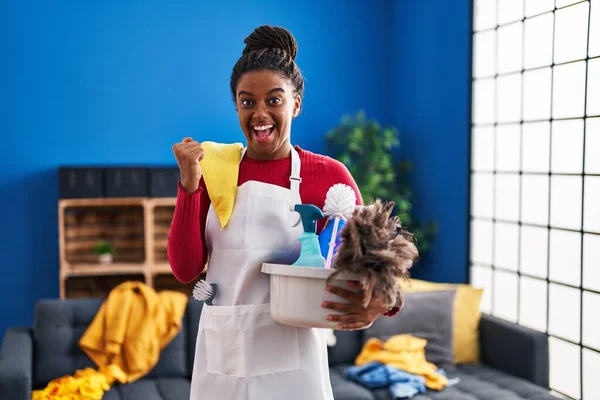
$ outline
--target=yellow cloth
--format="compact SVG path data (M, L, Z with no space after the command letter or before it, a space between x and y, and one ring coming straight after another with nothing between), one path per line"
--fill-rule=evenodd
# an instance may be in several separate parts
M209 197L219 220L222 229L227 225L232 213L236 195L239 171L239 165L243 146L241 143L227 144L206 141L201 143L204 150L204 156L200 163L202 173L207 189Z
M456 289L456 294L454 299L453 318L453 338L454 360L455 364L470 363L477 363L480 361L479 338L479 324L481 317L480 305L483 293L483 289L466 284L437 283L414 279L410 279L409 283L401 285L403 291L407 292L439 290Z
M360 353L354 362L358 366L363 365L375 361L392 366L405 372L424 377L426 387L433 390L441 390L447 385L448 381L445 376L437 372L437 366L427 361L425 357L425 348L427 340L407 334L401 334L390 337L386 342L376 338L369 339L364 345Z
M63 376L52 381L42 390L33 391L31 400L99 400L115 381L122 383L130 383L144 376L157 364L161 351L179 333L188 298L185 294L173 291L162 291L158 293L144 283L130 281L121 284L114 288L100 308L79 342L80 347L98 366L97 370L90 368L76 371L73 376Z
M127 380L121 383L132 382L147 374L157 363L162 349L179 333L188 298L185 294L173 291L162 291L158 294L150 287L141 282L128 281L121 284L113 289L80 340L79 344L83 351L100 367L115 364L125 372Z
M31 400L100 400L104 397L104 392L109 390L111 385L119 378L124 379L124 374L122 370L113 364L107 367L103 367L98 370L91 368L87 368L79 370L72 376L64 376L53 380L42 390L38 390L32 391Z

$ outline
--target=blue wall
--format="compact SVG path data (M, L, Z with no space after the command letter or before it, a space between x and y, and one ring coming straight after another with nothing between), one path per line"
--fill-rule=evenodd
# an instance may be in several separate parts
M393 110L388 96L382 95L390 85L392 73L392 6L389 1L347 2L326 1L278 2L249 0L210 2L183 2L151 1L142 7L135 1L61 2L11 0L0 2L0 167L0 207L2 211L0 235L0 336L8 326L31 324L34 305L38 298L58 296L57 166L61 164L92 164L129 163L174 164L171 145L189 135L204 140L243 141L229 91L229 73L244 47L243 40L257 25L268 24L285 26L293 32L299 44L298 62L306 77L304 111L293 127L293 140L306 149L322 151L324 132L339 123L341 115L363 108L372 116L389 123Z
M303 115L294 123L294 142L315 152L323 150L323 134L338 123L341 115L364 109L368 116L399 127L402 137L401 155L408 154L417 162L414 178L418 214L436 219L442 227L431 253L415 271L418 276L436 280L459 281L466 280L467 164L468 112L469 5L428 0L416 2L386 0L277 2L250 0L213 3L150 1L142 7L131 1L106 1L87 4L77 1L49 2L28 0L0 1L0 209L3 213L0 234L0 336L10 326L31 324L34 304L40 298L58 296L57 166L63 164L174 164L171 145L188 134L202 140L243 141L228 87L231 68L243 50L243 39L259 24L283 25L293 32L300 45L297 60L307 79Z
M412 182L415 194L415 216L437 222L440 230L432 247L413 271L414 276L435 281L456 282L467 282L468 268L469 145L470 97L470 62L471 2L467 0L420 0L416 1L396 1L394 12L394 123L401 135L401 156L408 156L413 160L415 169L412 175Z

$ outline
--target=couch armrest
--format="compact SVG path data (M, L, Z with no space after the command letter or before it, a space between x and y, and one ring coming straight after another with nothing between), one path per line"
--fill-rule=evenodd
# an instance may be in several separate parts
M0 399L23 400L30 400L31 396L32 384L33 348L33 339L31 329L27 328L9 328L5 333L0 350Z
M481 360L483 364L527 380L547 389L549 385L549 349L548 338L546 334L487 314L482 314L479 330L480 332Z

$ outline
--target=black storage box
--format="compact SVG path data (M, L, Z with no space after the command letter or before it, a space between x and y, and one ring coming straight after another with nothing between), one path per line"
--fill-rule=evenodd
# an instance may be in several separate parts
M148 190L149 197L177 197L177 185L180 179L180 171L178 167L148 167L148 179L149 183Z
M147 197L147 190L148 186L147 171L146 167L124 167L109 167L105 168L104 177L105 197Z
M103 168L98 167L76 166L63 166L59 168L59 198L63 199L74 198L99 198L104 197L104 186L103 177L104 173Z

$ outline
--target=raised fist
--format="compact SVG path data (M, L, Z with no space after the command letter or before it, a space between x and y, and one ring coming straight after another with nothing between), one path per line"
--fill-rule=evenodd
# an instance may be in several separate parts
M195 192L198 189L199 181L201 177L201 170L199 162L203 159L204 151L200 143L187 136L180 142L173 145L173 152L180 170L181 178L181 184L185 190L191 193Z

